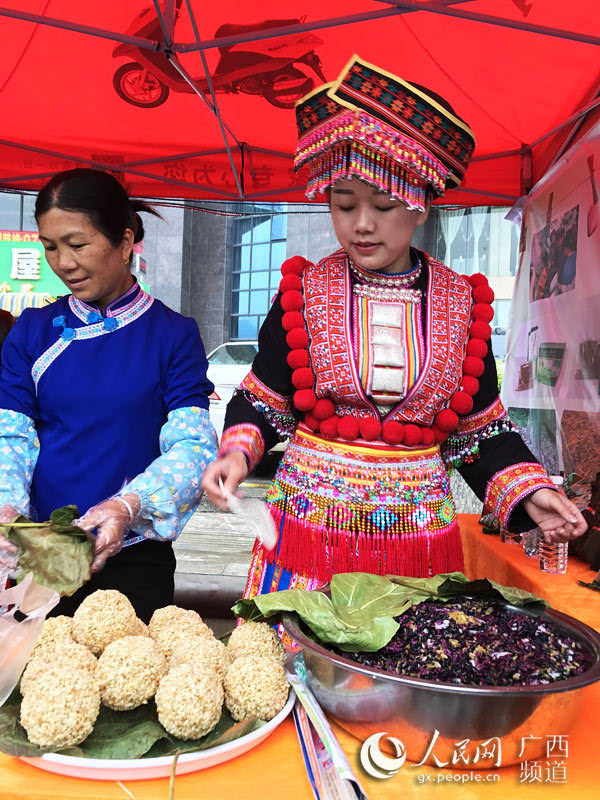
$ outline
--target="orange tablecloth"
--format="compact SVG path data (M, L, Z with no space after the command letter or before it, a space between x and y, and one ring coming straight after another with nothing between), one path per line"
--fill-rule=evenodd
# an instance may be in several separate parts
M361 743L336 726L336 733L370 800L392 800L409 793L419 800L460 800L503 800L507 796L534 800L543 793L544 799L579 800L598 797L600 792L597 768L600 758L600 684L588 688L584 708L575 730L570 733L565 783L548 782L548 772L542 772L542 783L523 781L519 766L495 770L495 782L485 781L492 773L479 770L480 780L462 781L470 772L404 766L396 776L386 780L370 779L360 771L358 756ZM244 800L257 797L309 800L313 797L306 775L292 722L288 718L262 745L233 761L194 774L176 777L175 800L221 800ZM592 580L593 572L574 560L563 577L544 574L515 546L502 543L499 538L482 534L474 515L460 517L467 573L470 578L488 577L499 582L518 586L542 596L556 608L572 615L600 630L600 595L577 585L577 579ZM168 779L124 783L124 787L112 782L84 781L46 773L15 759L0 754L0 800L123 800L133 797L137 800L168 800ZM548 731L552 735L561 735L562 731ZM443 776L443 783L433 783Z

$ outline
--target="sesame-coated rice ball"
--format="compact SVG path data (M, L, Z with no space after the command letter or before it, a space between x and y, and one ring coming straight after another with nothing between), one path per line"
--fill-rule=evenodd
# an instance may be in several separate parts
M51 670L60 670L66 665L86 670L94 678L97 665L97 659L87 648L73 641L66 640L54 642L54 648L50 649L49 645L35 658L30 660L21 678L20 689L22 696L26 693L39 676Z
M215 638L210 638L202 636L192 636L181 640L175 646L169 662L170 668L184 664L198 664L205 667L208 671L216 673L222 681L229 662L225 645Z
M96 655L101 654L107 645L113 641L131 634L136 628L136 613L128 598L117 590L97 590L83 600L73 617L73 635L76 641L86 646Z
M286 656L285 648L274 629L266 623L246 622L234 629L229 639L227 647L229 658L231 662L242 656L255 655L273 658L283 666Z
M100 694L97 682L86 670L64 664L60 670L51 670L39 676L32 684L23 698L21 705L20 720L27 733L29 741L49 751L54 751L78 745L91 733L100 708Z
M223 687L217 675L197 665L184 664L175 667L162 679L155 697L159 721L167 731L173 735L185 740L202 738L216 726L221 716L223 700Z
M41 633L30 656L30 661L42 653L42 651L48 647L53 650L55 642L74 641L72 633L72 627L73 621L71 617L60 615L61 616L51 617L44 621Z
M100 688L102 703L112 709L121 711L135 708L147 702L155 693L161 680L167 670L165 657L154 641L148 637L138 636L128 636L117 640L108 645L98 660L97 677Z
M251 655L238 657L228 668L225 674L224 684L226 705L234 719L239 721L253 716L267 721L273 718L284 706L287 700L289 687L283 667L274 658Z
M170 605L156 610L151 619L148 627L150 636L155 639L167 657L171 656L175 646L180 640L193 636L201 636L213 638L213 632L203 621L197 612L180 608L174 605Z

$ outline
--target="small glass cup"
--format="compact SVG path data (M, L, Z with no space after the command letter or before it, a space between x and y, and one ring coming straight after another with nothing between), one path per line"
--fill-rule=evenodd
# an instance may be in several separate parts
M568 542L554 543L547 543L541 535L538 547L539 565L540 569L545 572L555 574L563 574L567 572L568 552Z
M538 529L534 528L521 534L521 541L525 556L530 558L538 556L538 551L540 535Z

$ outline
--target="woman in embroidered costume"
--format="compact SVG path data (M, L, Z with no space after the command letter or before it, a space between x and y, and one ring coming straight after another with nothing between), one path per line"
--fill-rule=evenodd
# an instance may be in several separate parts
M130 273L133 244L143 238L143 224L137 211L155 212L144 203L130 200L120 183L108 173L79 169L58 174L40 191L36 203L36 218L49 265L72 292L44 309L24 311L4 343L0 384L0 521L9 521L20 513L45 521L55 508L76 503L82 516L78 523L84 529L97 531L92 580L70 598L64 598L53 613L71 613L86 595L97 589L118 589L129 597L139 616L147 622L155 608L172 603L175 561L171 544L201 499L200 479L206 464L216 456L216 437L208 416L208 397L214 388L206 377L207 363L196 322L176 313L144 292Z
M539 523L548 539L559 540L582 534L585 524L574 506L551 489L552 484L512 426L498 397L495 364L489 345L493 294L483 275L462 276L409 245L416 226L425 222L432 198L460 183L475 145L470 129L441 99L354 56L335 83L320 87L297 104L299 139L295 167L309 166L308 197L328 191L334 228L342 249L314 265L299 256L284 262L279 293L259 334L259 350L252 369L229 404L218 461L208 466L202 483L211 501L225 509L218 479L231 492L277 438L292 437L267 498L281 535L273 553L256 543L245 595L290 588L316 588L335 573L349 571L425 576L464 568L460 539L446 466L455 465L472 488L508 529L525 530Z

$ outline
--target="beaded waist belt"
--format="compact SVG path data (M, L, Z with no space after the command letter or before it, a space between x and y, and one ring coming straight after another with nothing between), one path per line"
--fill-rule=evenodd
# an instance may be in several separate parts
M459 550L448 561L447 542L435 556L436 538L446 539L455 526L455 510L451 495L448 476L437 445L415 450L382 444L331 441L314 434L300 425L283 458L267 499L281 533L277 560L282 566L327 580L336 572L361 571L385 574L428 575L461 567L460 544L454 541L451 550Z

